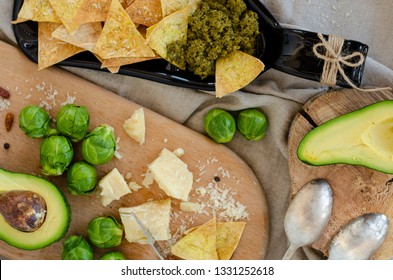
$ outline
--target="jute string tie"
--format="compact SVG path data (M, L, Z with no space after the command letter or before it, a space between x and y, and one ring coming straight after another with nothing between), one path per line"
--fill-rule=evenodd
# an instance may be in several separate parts
M350 67L356 67L361 65L364 63L365 59L363 54L359 52L354 52L350 54L346 55L342 55L341 53L344 42L344 38L334 35L329 35L327 42L322 33L318 33L318 38L322 41L313 46L313 51L316 56L324 61L323 71L322 73L320 83L330 86L336 86L337 74L338 72L343 78L352 88L363 91L390 90L390 87L379 88L365 89L358 88L345 73L342 65ZM359 59L355 62L351 62L351 60L356 57ZM326 52L321 54L320 49L324 48Z

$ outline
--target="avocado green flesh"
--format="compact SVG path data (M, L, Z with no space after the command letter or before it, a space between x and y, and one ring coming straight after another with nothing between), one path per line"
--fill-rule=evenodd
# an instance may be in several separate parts
M375 103L353 112L335 118L311 130L301 141L298 147L297 153L300 160L308 164L317 166L340 163L363 166L386 173L393 174L393 100L388 100Z
M39 229L33 232L22 232L10 226L0 214L0 239L15 247L28 250L33 250L45 247L61 239L66 233L68 229L70 221L70 208L62 192L54 185L50 182L46 180L32 175L20 173L15 173L0 169L0 194L10 191L17 190L28 190L40 194L45 200L47 207L46 219Z

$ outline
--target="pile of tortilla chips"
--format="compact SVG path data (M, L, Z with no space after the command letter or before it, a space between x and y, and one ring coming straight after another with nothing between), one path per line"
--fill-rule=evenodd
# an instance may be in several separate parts
M186 62L171 59L167 53L166 46L174 42L183 44L187 43L188 18L197 8L200 0L25 0L16 20L15 24L29 20L38 22L38 70L46 68L81 52L88 51L94 54L101 63L101 68L106 68L113 73L117 73L121 66L153 59L162 58L181 69L186 70ZM220 97L244 87L263 71L264 64L258 59L238 51L232 55L218 60L216 70L216 96Z
M180 258L188 260L229 260L234 252L240 240L245 226L245 222L216 222L215 217L204 224L200 226L191 229L187 231L185 236L172 246L171 250L172 254Z

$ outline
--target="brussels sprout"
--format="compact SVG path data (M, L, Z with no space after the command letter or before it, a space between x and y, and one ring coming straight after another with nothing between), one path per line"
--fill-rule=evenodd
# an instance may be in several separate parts
M114 252L108 252L104 254L100 257L100 260L125 260L127 259L123 253L116 251L112 251Z
M114 129L111 127L106 125L102 125L97 127L91 132L86 136L82 143L82 155L85 160L90 164L97 165L104 164L108 162L113 158L116 148L116 143L114 133Z
M204 122L204 128L207 133L215 142L220 143L226 143L231 141L236 131L236 124L235 120L232 115L224 110L216 108L211 110L205 115Z
M73 235L71 235L64 241L62 249L62 259L65 260L92 260L93 258L93 249L83 236Z
M73 148L71 143L65 136L59 135L52 135L52 136L45 138L42 142L40 146L40 163L43 170L43 174L53 176L61 175L70 164L73 158Z
M120 245L122 240L123 230L123 226L119 223L118 223L114 217L109 216L107 217L99 217L92 219L88 225L87 233L90 240L94 245L100 248L109 248Z
M94 166L90 165L90 164L83 161L79 161L71 165L67 173L68 188L72 195L81 195L86 194L92 191L95 187L97 183L97 172Z
M56 126L58 131L62 134L66 136L73 142L77 142L82 140L85 136L87 132L90 120L90 117L85 106L79 106L72 104L67 104L60 109L56 116Z
M50 129L51 121L50 115L42 108L33 104L22 109L19 115L19 126L25 133L28 137L33 138L39 138L45 136Z
M262 112L257 109L251 108L252 109L247 109L240 112L237 118L237 127L239 131L245 138L249 140L253 140L257 141L262 139L265 135L268 125L268 121L266 117Z

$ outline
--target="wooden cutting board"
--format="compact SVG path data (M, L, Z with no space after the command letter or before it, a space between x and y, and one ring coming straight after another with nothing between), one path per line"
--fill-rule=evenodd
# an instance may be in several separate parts
M312 99L303 106L303 110L296 115L290 129L288 144L289 144L289 169L292 183L292 195L295 195L302 186L309 181L316 178L326 178L332 186L334 196L332 217L322 237L311 246L326 255L331 238L350 220L365 213L378 212L387 215L390 220L390 229L388 235L380 249L374 255L374 259L390 259L393 255L393 186L392 181L393 175L385 174L368 168L341 164L316 167L304 164L297 157L297 147L304 135L313 128L313 123L319 125L337 116L350 112L381 100L393 99L393 91L387 91L364 92L350 89L328 92Z
M208 138L196 132L145 108L146 130L146 141L142 146L127 136L122 127L123 123L140 105L136 104L56 67L40 71L37 70L37 65L31 62L16 48L0 42L0 86L9 90L11 95L9 108L0 112L2 123L0 127L0 167L10 171L36 174L40 174L39 157L39 149L40 139L31 139L24 135L18 126L18 115L23 106L45 102L53 106L50 112L53 117L67 97L75 97L74 104L86 106L91 116L90 130L99 124L105 123L114 127L116 136L120 139L119 143L121 159L115 159L105 165L97 167L100 178L115 167L125 176L130 173L133 177L125 180L141 183L148 164L156 158L164 147L170 149L182 148L186 152L181 158L188 166L194 177L193 189L190 194L190 201L208 203L210 198L209 194L202 196L195 191L200 187L218 191L226 203L240 203L245 206L249 214L242 238L232 259L260 259L265 257L269 233L268 210L263 190L256 177L246 163L224 145L217 144ZM86 196L71 196L66 188L66 183L64 177L50 178L65 194L71 206L72 220L67 236L73 234L80 234L86 236L87 223L96 216L114 215L120 222L118 208L138 205L153 199L163 198L165 195L154 182L150 189L144 188L126 196L106 207L101 206L99 191ZM41 250L29 251L14 248L0 240L0 256L15 259L61 259L62 240ZM211 209L206 207L207 214L179 211L179 202L172 198L172 212L180 217L171 219L171 231L174 237L181 224L187 228L202 224L213 217ZM121 251L130 259L158 259L150 246L127 242L124 238L121 246L113 249ZM4 124L6 112L12 112L16 116L11 131L6 132ZM97 258L105 251L95 248L95 257ZM2 147L4 143L10 143L8 151ZM161 242L162 246L168 248L168 242ZM217 219L222 220L219 216L221 209L216 212ZM75 153L81 155L77 148ZM133 85L129 85L131 91Z

